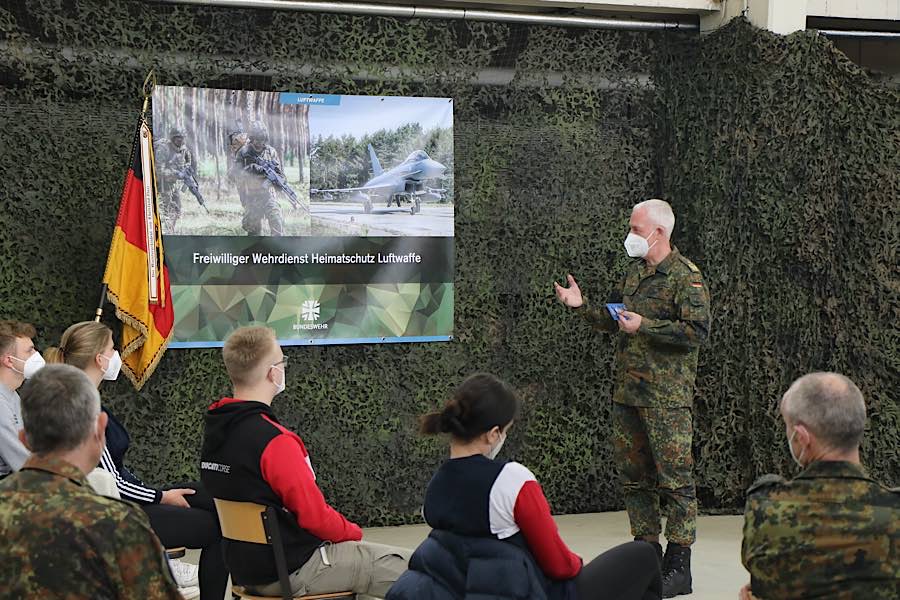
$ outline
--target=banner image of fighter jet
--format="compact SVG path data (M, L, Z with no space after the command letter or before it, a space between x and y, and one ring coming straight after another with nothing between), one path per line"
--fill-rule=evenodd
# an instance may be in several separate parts
M443 164L430 158L424 150L415 150L402 163L385 171L382 167L373 147L369 143L368 148L371 163L372 177L363 185L358 187L325 189L311 189L309 194L321 196L324 200L332 200L335 194L347 194L354 200L361 202L366 213L371 213L374 203L385 202L388 208L395 202L398 208L404 203L410 204L410 214L414 215L421 211L421 198L442 201L447 189L426 187L425 181L441 178L447 169Z

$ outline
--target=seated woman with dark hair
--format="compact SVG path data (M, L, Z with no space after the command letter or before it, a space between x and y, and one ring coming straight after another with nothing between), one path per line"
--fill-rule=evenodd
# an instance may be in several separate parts
M608 551L586 564L563 543L542 490L531 471L521 464L495 459L519 410L519 400L509 386L491 374L478 374L465 379L442 410L421 417L421 431L425 434L450 434L450 458L440 466L427 487L423 513L433 532L411 557L410 568L389 591L388 600L417 600L476 597L587 600L655 600L661 598L661 575L654 547L644 542L629 542Z

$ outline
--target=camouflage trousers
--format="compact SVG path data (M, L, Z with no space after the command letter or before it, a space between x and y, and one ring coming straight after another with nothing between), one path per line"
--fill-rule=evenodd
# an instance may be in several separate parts
M282 212L273 192L270 190L261 192L245 192L242 199L244 203L244 214L242 220L242 227L248 235L257 236L262 234L262 219L268 220L270 236L284 236L284 226Z
M692 440L692 414L690 408L650 408L629 406L613 402L612 408L614 456L619 472L632 533L634 537L657 536L661 531L660 499L665 498L667 522L665 536L668 541L683 545L693 545L696 535L697 502L693 473Z
M173 233L182 208L180 194L176 182L168 185L160 185L160 212L162 229L164 233Z

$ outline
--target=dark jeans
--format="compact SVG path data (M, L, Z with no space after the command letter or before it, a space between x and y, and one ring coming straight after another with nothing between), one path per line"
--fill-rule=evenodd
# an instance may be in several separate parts
M199 581L202 600L222 600L225 594L228 576L222 549L220 528L212 497L207 493L200 482L189 482L166 487L162 489L189 488L196 490L196 494L183 496L190 505L190 508L159 504L143 505L142 507L150 519L151 526L165 548L182 547L201 549L199 565Z
M655 550L648 542L629 542L608 550L585 565L575 580L578 600L659 600L662 596L661 574Z

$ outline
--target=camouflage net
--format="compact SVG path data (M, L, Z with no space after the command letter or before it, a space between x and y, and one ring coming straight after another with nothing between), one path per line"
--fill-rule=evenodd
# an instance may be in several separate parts
M900 364L898 251L900 243L900 93L877 82L852 63L825 38L808 31L781 38L738 19L697 45L677 43L655 69L661 108L658 146L667 195L673 198L684 250L704 267L712 294L714 321L712 343L701 355L696 400L695 454L708 506L741 503L741 489L760 473L794 474L776 402L793 379L812 370L834 370L848 375L860 386L868 402L869 426L863 448L863 462L878 479L893 485L900 483L900 410L897 391Z
M503 453L533 468L557 513L622 508L608 437L612 346L556 303L550 283L571 270L593 296L603 295L616 282L626 260L622 247L630 205L653 194L672 199L679 217L677 244L704 270L711 287L715 319L712 344L702 353L696 414L698 482L705 510L732 510L741 505L743 488L761 471L790 471L774 403L794 375L815 368L836 368L857 379L871 403L872 426L864 459L878 477L898 483L900 419L893 387L897 382L898 130L898 96L872 83L826 42L809 35L777 39L740 22L703 40L674 34L653 34L158 5L135 1L33 0L0 4L0 128L6 136L0 158L0 285L4 315L36 323L41 347L57 342L66 325L92 317L145 76L153 66L161 84L331 93L448 96L455 100L456 220L456 341L446 344L289 348L288 388L275 402L283 423L304 435L328 500L367 526L416 522L426 483L446 452L442 442L417 438L414 417L440 403L463 376L481 370L496 372L518 388L527 406ZM104 402L128 425L133 444L128 461L149 484L196 477L204 406L229 391L218 350L170 350L146 388L137 394L125 380L103 386Z

